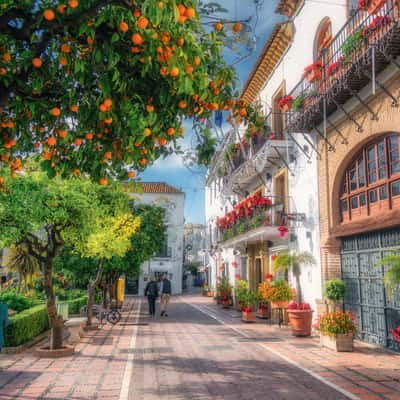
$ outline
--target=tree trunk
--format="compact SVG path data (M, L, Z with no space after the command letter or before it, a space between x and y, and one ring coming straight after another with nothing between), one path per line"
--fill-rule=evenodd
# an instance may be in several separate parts
M89 282L88 287L87 294L88 292L87 307L87 326L91 326L92 325L93 313L93 307L95 290L98 285L100 282L102 277L104 260L101 260L99 266L95 280Z
M46 295L46 300L47 310L49 322L51 328L50 345L50 349L53 350L62 348L63 342L63 332L64 322L61 316L57 315L57 310L53 285L52 280L52 261L53 260L49 259L44 267L43 276L43 284Z

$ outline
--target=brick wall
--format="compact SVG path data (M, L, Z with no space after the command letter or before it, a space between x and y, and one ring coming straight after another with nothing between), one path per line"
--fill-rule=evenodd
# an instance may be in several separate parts
M335 277L340 277L341 273L340 266L340 241L337 231L343 228L340 223L339 204L339 192L344 171L358 151L368 143L389 132L400 132L400 108L392 106L392 99L379 90L375 96L370 96L368 100L369 106L378 114L378 120L372 120L371 115L366 109L358 104L351 114L363 128L363 132L358 132L355 124L347 118L338 116L339 120L336 124L348 143L345 144L339 134L333 130L328 132L328 138L335 146L335 151L328 151L326 144L320 137L318 141L318 148L321 155L318 166L320 214L321 257L323 281ZM383 214L349 227L348 233L354 234L361 230L377 228L384 221L385 226L400 224L400 218L386 218ZM386 86L395 96L399 96L399 74L388 82Z

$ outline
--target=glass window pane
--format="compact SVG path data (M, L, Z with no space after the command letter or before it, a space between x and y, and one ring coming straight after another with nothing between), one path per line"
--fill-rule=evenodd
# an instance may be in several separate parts
M388 198L387 188L386 184L385 186L381 186L379 189L379 194L380 200L383 200Z
M353 191L357 189L356 171L355 167L349 171L349 177L350 187L350 191Z
M343 180L342 189L342 193L340 194L344 194L347 193L347 173Z
M380 141L377 146L378 152L378 163L379 175L379 179L385 179L387 176L387 167L386 163L385 146L385 141Z
M373 190L369 192L369 202L372 203L377 202L378 198L377 200L377 190Z
M393 135L389 137L389 142L390 164L390 172L391 174L395 174L400 172L400 167L399 146L399 135Z
M364 158L362 157L358 160L357 165L358 163L358 183L359 187L364 187L365 185L365 171Z
M396 196L400 195L400 180L393 182L391 185L392 196Z
M342 200L341 203L341 211L344 212L348 211L348 204L347 200Z
M368 150L368 179L369 183L373 183L375 182L377 177L376 174L376 167L375 150L375 146Z
M366 204L366 197L365 193L361 193L359 197L359 201L360 207L365 206Z
M354 209L358 208L358 196L355 196L351 198L351 208Z

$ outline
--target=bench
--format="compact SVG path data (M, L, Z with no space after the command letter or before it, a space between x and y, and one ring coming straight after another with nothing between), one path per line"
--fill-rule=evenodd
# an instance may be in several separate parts
M80 334L82 331L83 327L86 323L88 318L84 317L77 317L75 318L69 318L64 324L66 328L68 328L70 335L68 339L68 340L70 344L74 344L79 343L80 339Z

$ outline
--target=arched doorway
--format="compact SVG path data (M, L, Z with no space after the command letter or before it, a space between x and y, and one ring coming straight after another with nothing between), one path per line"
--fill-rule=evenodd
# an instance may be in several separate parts
M346 296L344 302L345 309L353 311L358 321L358 337L363 340L385 346L400 351L400 345L392 339L390 330L400 325L400 290L394 291L392 298L388 294L384 285L385 266L381 266L379 262L384 256L392 252L394 248L400 248L400 220L391 220L391 226L381 230L374 230L373 224L370 231L341 238L341 269L342 277L346 284ZM367 220L376 217L380 219L400 205L400 133L389 133L369 143L360 150L346 167L343 175L341 189L337 202L340 209L341 225L346 226L359 226L361 230Z

